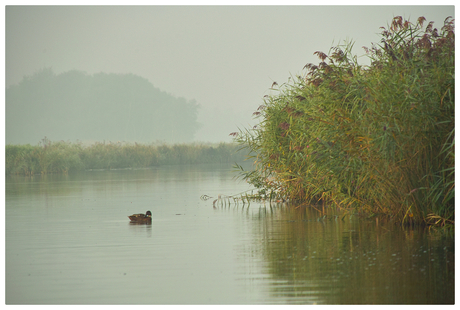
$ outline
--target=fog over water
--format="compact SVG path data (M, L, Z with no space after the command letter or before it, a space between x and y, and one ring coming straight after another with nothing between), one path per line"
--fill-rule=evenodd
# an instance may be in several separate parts
M307 63L319 63L318 58L312 53L319 51L328 52L330 48L348 39L355 41L354 52L358 55L365 55L362 46L370 47L372 42L379 42L380 26L387 26L394 16L400 15L414 23L419 16L425 16L427 22L434 21L434 27L441 29L445 17L454 16L454 6L6 6L5 13L6 88L16 85L26 76L30 76L43 69L50 68L56 75L75 70L91 75L99 73L132 74L148 80L154 87L175 97L182 97L199 105L197 120L201 125L194 135L194 141L231 142L230 132L256 124L251 115L263 101L263 96L271 93L270 87L275 80L278 84L286 83L290 75L306 74L302 69ZM79 135L75 126L63 127L58 139L73 139ZM56 129L51 128L45 135L52 139ZM26 132L35 130L24 123L21 128ZM31 138L30 144L39 143L35 138ZM129 140L137 140L135 136L129 135ZM366 63L366 59L361 57L360 62ZM8 134L9 125L7 120L6 129ZM12 140L6 143L19 143Z

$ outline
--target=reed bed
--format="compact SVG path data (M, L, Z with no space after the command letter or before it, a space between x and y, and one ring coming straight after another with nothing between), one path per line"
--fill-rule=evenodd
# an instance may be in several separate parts
M293 78L287 83L280 85L273 83L272 91L276 94L264 97L264 103L253 114L261 120L257 127L246 129L231 134L242 148L248 148L256 168L247 172L241 168L241 176L265 193L275 193L278 197L304 203L330 203L345 209L353 209L370 216L387 216L408 224L429 224L444 225L454 223L454 94L455 90L454 23L449 16L440 30L433 27L433 21L424 27L425 17L420 17L415 25L397 15L388 27L382 27L381 42L364 49L371 62L370 66L362 66L351 52L352 42L331 48L328 54L318 51L314 53L321 59L319 65L307 64L304 68L308 73Z
M239 146L233 143L207 144L175 144L171 145L165 144L98 143L86 146L80 143L73 143L61 141L51 142L45 138L37 146L27 145L7 145L5 149L6 155L5 171L7 175L13 174L30 175L36 174L65 173L93 169L108 169L141 168L164 165L187 164L226 163L231 163L243 161L245 156L242 152L238 152Z

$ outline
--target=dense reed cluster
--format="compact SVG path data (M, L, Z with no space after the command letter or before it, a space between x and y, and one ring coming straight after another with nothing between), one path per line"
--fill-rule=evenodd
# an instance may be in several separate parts
M21 174L25 175L55 173L65 173L90 169L105 169L142 168L162 165L185 164L218 163L232 163L244 160L244 154L237 152L238 145L230 143L221 143L217 145L205 144L176 144L172 145L164 144L155 145L120 143L96 143L89 146L84 146L80 143L73 143L61 141L57 142L51 142L45 138L39 145L6 145L6 174Z
M333 203L343 208L355 208L364 214L390 216L404 223L422 223L443 225L454 222L454 62L454 22L449 16L440 30L433 28L433 21L424 27L425 17L420 17L415 25L397 15L387 28L382 27L381 42L364 49L371 62L368 66L358 64L357 57L351 54L352 42L332 48L329 53L315 52L321 61L318 65L308 64L303 68L309 72L281 85L271 85L275 95L267 96L254 114L261 120L258 126L232 133L239 144L253 152L256 165L254 170L241 172L241 176L260 189L263 194L308 203Z

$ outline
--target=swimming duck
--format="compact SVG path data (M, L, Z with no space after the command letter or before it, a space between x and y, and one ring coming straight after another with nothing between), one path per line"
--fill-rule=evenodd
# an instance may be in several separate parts
M130 216L128 216L131 221L131 222L138 223L151 223L151 211L147 211L146 214L134 214Z

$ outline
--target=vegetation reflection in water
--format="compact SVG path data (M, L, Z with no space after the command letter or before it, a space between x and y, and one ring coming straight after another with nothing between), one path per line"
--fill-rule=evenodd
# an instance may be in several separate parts
M266 274L272 279L268 280L251 276L258 272L245 271L241 278L254 282L255 286L263 285L271 297L265 303L314 304L452 304L454 300L454 249L453 238L439 232L421 228L403 227L390 221L382 223L375 219L364 219L352 214L340 214L337 208L327 208L319 210L313 207L297 206L284 203L261 206L257 212L250 212L251 208L245 208L226 205L220 205L221 209L239 209L252 223L253 248L249 252L261 257Z
M80 241L82 251L95 242L118 245L110 248L116 255L110 256L117 271L127 281L138 272L130 267L137 262L150 262L145 267L148 271L147 289L141 278L119 285L106 270L106 261L102 261L93 248L84 254L88 263L99 268L99 276L78 271L79 279L91 285L106 284L115 291L119 289L126 293L125 284L129 283L130 296L142 295L136 302L149 303L205 303L203 296L208 297L210 287L202 283L196 285L208 288L202 295L192 295L190 291L202 292L183 283L196 283L196 279L211 276L215 287L227 287L220 293L216 291L212 303L293 304L441 304L454 302L454 248L453 237L427 229L402 227L393 223L361 218L351 213L342 213L336 208L298 205L286 203L271 204L258 202L242 205L229 200L225 203L212 205L212 200L199 200L199 194L207 193L215 199L217 192L237 193L244 188L235 185L230 168L220 169L208 165L200 167L170 166L156 169L121 171L95 171L64 175L8 176L6 189L7 201L7 233L8 257L11 267L14 253L27 253L28 242L33 242L32 248L39 247L40 242L50 242L47 238L40 237L45 230L40 222L46 217L47 223L58 229L63 227L58 219L61 213L67 220L69 207L73 221L67 221L62 232L65 242L61 254L70 255L82 252L72 247L69 253L65 252L75 230L80 231L83 226L89 238ZM28 264L14 269L6 269L11 276L23 276L22 280L40 286L54 294L55 280L62 280L58 274L47 274L38 279ZM154 221L152 225L129 225L125 202L131 202L143 208L133 208L133 212L144 212L147 201L156 207L152 210ZM34 222L25 225L41 233L33 237L17 234L25 224L18 218L35 211ZM91 223L85 223L88 211L106 215L106 210L110 210L107 220L90 229ZM77 293L94 303L106 303L111 293L95 297L95 292L83 291ZM172 277L180 278L181 285L174 284L175 291L166 297L159 294ZM186 192L185 196L171 197L164 191L171 187L174 193ZM57 268L68 266L75 267L69 255L70 262L58 260ZM118 295L110 302L133 302ZM25 263L41 257L20 255ZM126 252L120 245L127 245L131 248L142 250ZM125 230L124 226L137 235L133 240ZM30 290L28 298L37 302L37 297ZM111 232L110 236L102 236L98 234L102 230ZM71 292L63 302L73 302ZM156 200L158 194L165 194L164 200ZM54 247L39 252L53 253ZM51 222L48 210L54 210ZM58 239L53 232L46 236ZM78 202L79 208L74 208L76 198ZM120 202L120 197L130 197ZM104 201L110 209L104 209ZM195 252L201 246L204 251ZM148 239L142 238L147 231ZM143 290L154 292L147 295Z

